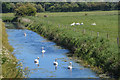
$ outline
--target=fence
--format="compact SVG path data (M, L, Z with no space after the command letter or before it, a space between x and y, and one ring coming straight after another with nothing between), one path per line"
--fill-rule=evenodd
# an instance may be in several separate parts
M71 26L61 25L59 23L58 26L60 28L60 27L63 27L70 30L73 30L74 32L77 32L79 33L82 32L83 35L89 34L88 35L90 35L91 36L101 37L102 36L102 37L105 37L106 39L110 40L116 43L115 44L120 45L119 43L120 43L119 37L117 35L115 40L115 37L113 37L111 39L110 32L104 32L102 33L102 32L91 31L91 30L88 30L83 28L81 30L83 31L78 31L78 29L76 29L76 27L73 27L71 28ZM114 34L114 33L111 33L111 34ZM79 29L80 30L80 29ZM103 36L104 35L104 36Z

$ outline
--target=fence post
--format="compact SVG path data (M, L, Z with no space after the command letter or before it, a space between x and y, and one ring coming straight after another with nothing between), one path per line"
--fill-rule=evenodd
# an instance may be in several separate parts
M93 32L92 30L91 33L91 37L93 33Z
M119 46L119 37L117 37L117 43Z
M85 28L83 31L83 34L85 34Z
M107 32L107 40L109 38L109 34Z
M74 30L75 32L75 27Z
M60 27L60 24L58 24L58 27Z
M63 28L63 23L62 26Z
M97 32L97 37L99 37L99 32Z

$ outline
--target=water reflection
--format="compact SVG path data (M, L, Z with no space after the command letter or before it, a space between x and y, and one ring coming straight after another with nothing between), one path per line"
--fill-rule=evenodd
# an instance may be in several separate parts
M24 35L26 38L27 35L24 31Z
M71 77L72 75L72 69L69 69L70 73Z
M55 70L57 70L57 66L55 64Z
M44 53L42 53L42 57L44 57Z
M38 66L39 68L39 63Z

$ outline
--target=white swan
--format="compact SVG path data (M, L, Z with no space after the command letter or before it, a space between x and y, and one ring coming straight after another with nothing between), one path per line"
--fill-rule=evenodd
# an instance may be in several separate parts
M72 69L72 62L68 63L70 64L68 67L68 69Z
M96 25L95 21L94 23L90 24L92 25Z
M53 63L55 66L58 66L57 57Z
M72 26L76 25L75 24L75 22L70 25Z
M39 56L38 58L34 60L35 65L36 64L39 64Z
M25 38L26 37L26 33L24 33Z
M79 25L83 25L83 21L82 23Z
M80 25L80 23L75 23L75 25Z
M83 25L83 21L82 23L79 25Z
M42 53L45 53L44 47L42 47Z

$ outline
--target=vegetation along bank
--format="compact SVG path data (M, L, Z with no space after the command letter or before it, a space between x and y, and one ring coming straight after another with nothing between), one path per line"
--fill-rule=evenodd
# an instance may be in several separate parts
M6 32L5 25L1 20L0 23L1 24L3 25L0 26L2 30L1 29L0 33L3 33L0 35L0 39L2 42L1 46L2 44L2 54L0 55L2 63L1 64L2 66L1 68L2 72L1 70L2 75L1 73L0 78L25 78L25 76L26 72L25 71L27 70L27 68L23 70L22 68L22 64L18 62L20 61L17 59L16 58L12 52L13 52L14 48L9 44L8 40L8 36ZM25 73L24 75L23 73L24 71Z

